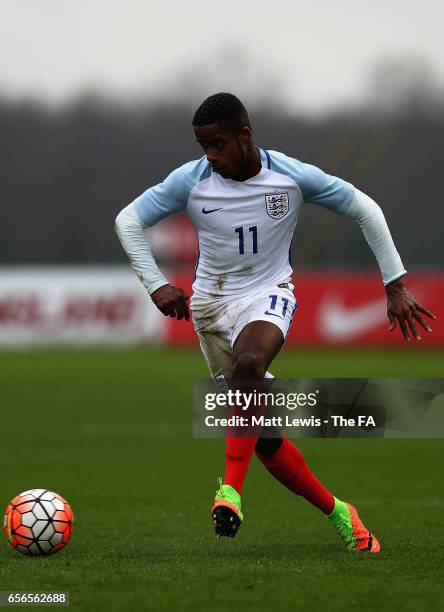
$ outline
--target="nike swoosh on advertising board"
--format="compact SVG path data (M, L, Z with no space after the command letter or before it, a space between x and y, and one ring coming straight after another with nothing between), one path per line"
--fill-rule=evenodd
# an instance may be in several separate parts
M319 329L322 335L330 340L339 341L349 340L365 333L383 323L386 318L386 299L382 298L363 304L356 306L345 306L342 297L336 294L327 294L322 300L319 306L318 317Z
M320 333L329 340L336 341L345 341L353 339L368 332L384 323L389 325L386 312L386 308L387 302L385 297L376 299L363 304L351 306L345 306L343 298L338 294L331 294L325 294L320 303L317 317ZM416 299L420 298L413 290Z

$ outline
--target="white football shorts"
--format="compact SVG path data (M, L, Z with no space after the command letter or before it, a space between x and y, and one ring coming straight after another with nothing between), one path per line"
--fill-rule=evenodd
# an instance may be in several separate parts
M294 293L294 287L289 281L255 291L244 296L222 297L210 297L194 294L190 302L194 327L199 338L201 348L212 377L220 376L231 377L232 357L232 349L238 335L249 322L262 320L270 322L278 326L281 330L285 341L297 307L297 303Z

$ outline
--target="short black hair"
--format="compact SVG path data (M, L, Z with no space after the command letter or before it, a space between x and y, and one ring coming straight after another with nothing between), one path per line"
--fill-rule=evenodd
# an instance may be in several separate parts
M192 122L193 126L201 126L218 123L236 133L246 126L251 129L250 120L246 109L242 102L233 94L224 92L220 92L212 95L205 99L196 111Z

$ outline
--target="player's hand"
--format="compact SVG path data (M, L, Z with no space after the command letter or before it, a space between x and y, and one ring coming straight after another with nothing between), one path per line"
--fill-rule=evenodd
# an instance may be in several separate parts
M417 323L430 334L432 330L422 315L425 315L431 319L435 320L436 316L426 308L417 302L414 297L405 287L402 279L398 279L386 285L387 299L387 314L390 323L389 327L389 331L393 331L396 327L398 322L405 340L410 341L410 335L419 342L421 340L421 336L418 330Z
M180 320L184 318L188 321L190 317L187 301L189 298L181 288L166 283L151 294L151 298L158 309L165 315Z

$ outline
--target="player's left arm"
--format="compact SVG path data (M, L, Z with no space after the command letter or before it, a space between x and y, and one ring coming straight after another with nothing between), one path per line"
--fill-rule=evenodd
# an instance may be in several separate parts
M417 301L411 292L405 287L404 278L406 272L395 246L382 210L376 202L359 190L355 189L354 198L344 214L356 221L360 227L379 264L384 282L387 298L387 315L389 319L389 330L393 331L398 323L406 341L410 341L410 333L417 341L421 340L421 336L418 330L418 324L430 334L432 330L422 315L435 320L435 315Z
M417 340L421 340L418 325L428 332L432 331L429 325L424 319L423 315L432 319L436 319L435 315L417 301L410 291L404 286L404 277L407 273L395 246L383 213L379 205L368 196L345 181L336 177L326 174L318 168L304 163L301 183L304 200L321 205L339 214L344 214L357 222L377 260L381 271L387 296L387 315L389 319L389 330L393 331L398 323L406 341L410 341L410 334Z

